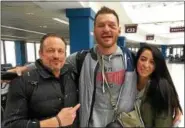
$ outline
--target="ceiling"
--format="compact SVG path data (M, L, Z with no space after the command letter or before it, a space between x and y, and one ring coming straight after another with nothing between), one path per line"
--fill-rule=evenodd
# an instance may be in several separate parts
M29 42L39 41L42 36L46 33L51 32L57 33L63 36L69 43L69 28L68 19L65 15L65 8L76 8L91 7L95 12L102 6L107 6L115 9L118 14L120 18L120 24L124 33L124 28L124 24L130 24L134 23L138 24L138 30L140 34L136 40L131 40L127 38L128 41L134 43L144 41L146 34L155 34L159 39L163 39L162 43L163 42L167 42L170 40L178 38L184 38L184 33L169 33L169 26L184 26L184 2L80 2L76 1L70 2L59 1L52 2L48 0L43 1L45 2L33 1L14 1L16 2L8 1L1 1L1 38L8 40L25 40ZM58 18L67 22L68 23L63 23L53 20L53 18ZM128 37L133 38L132 33ZM123 33L126 37L128 34Z
M124 7L132 21L132 23L137 24L138 24L138 29L141 30L145 31L145 34L153 34L158 37L169 40L172 39L185 37L183 32L170 33L169 28L170 30L170 27L184 26L184 1L181 2L122 2L123 7Z
M3 1L2 3L1 1L1 38L4 39L14 40L16 39L20 40L33 41L38 41L41 37L43 35L46 33L53 33L51 32L57 33L63 36L67 39L69 38L69 25L67 24L61 23L52 19L53 18L58 18L60 19L68 22L68 18L66 18L65 13L65 8L82 8L82 5L78 2L26 2L7 2Z

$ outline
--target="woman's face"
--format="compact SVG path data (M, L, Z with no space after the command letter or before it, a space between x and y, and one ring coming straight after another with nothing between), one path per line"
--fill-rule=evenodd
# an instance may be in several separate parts
M140 56L137 63L137 71L139 75L139 77L143 77L145 78L150 76L153 72L155 68L155 64L152 53L150 50L147 49L143 51Z

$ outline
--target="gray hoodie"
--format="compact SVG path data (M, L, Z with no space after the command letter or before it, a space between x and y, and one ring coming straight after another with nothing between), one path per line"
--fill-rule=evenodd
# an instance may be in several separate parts
M123 111L126 112L132 111L134 107L134 103L136 96L136 74L133 65L131 65L131 55L128 50L124 50L124 54L119 46L116 51L116 52L109 56L103 56L98 53L95 46L92 52L88 52L84 60L80 74L79 83L79 96L81 105L80 110L80 127L104 127L113 120L114 115L114 111L110 99L110 94L112 95L113 103L117 104L118 112L119 113ZM67 58L67 62L72 64L75 69L76 65L76 57L75 59L77 53L74 53Z

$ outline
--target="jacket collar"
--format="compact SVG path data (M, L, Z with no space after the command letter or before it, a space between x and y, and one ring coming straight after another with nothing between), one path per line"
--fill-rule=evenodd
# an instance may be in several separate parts
M42 77L46 79L49 78L54 78L55 77L51 70L52 69L47 68L49 67L44 66L41 60L42 59L37 59L39 60L36 60L35 64L37 68L39 73ZM61 68L60 75L60 76L64 74L68 71L68 69L66 65L65 65Z

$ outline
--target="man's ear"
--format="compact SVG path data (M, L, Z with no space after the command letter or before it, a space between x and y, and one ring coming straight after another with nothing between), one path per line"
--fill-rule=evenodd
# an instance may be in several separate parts
M42 50L39 50L39 58L43 57L42 56Z
M93 35L95 39L95 27L93 30Z
M119 27L119 35L121 32L121 27Z

